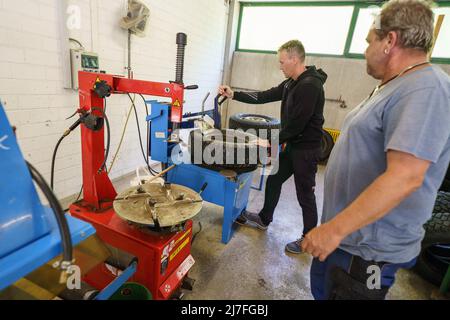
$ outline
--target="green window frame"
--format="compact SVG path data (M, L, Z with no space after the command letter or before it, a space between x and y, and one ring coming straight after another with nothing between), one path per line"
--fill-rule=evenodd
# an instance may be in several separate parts
M322 7L350 6L354 7L345 45L344 53L341 55L314 53L308 53L307 56L330 57L361 59L365 59L363 54L350 53L350 49L352 42L360 10L372 6L381 6L381 4L369 1L365 2L357 1L329 1L323 2L307 1L305 2L240 2L240 9L237 34L236 45L235 50L241 52L276 54L278 53L275 51L256 50L240 49L240 38L242 25L242 21L244 8L249 7L309 7L307 6ZM448 58L432 58L430 62L444 64L450 64L450 57ZM441 1L436 3L438 7L450 7L450 1ZM444 22L450 18L446 16Z

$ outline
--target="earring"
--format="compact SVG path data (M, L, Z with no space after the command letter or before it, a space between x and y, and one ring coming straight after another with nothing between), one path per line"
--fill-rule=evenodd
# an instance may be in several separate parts
M389 54L389 50L387 49L385 49L384 52L385 54Z

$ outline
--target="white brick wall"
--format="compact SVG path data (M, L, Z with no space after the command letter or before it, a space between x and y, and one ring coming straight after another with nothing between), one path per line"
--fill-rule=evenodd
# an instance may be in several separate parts
M11 123L18 127L17 135L24 155L49 181L52 151L62 133L74 120L65 120L78 107L78 95L75 91L63 89L63 74L58 17L58 0L0 0L0 97ZM132 37L132 65L136 79L166 82L175 78L176 33L183 32L188 35L185 64L185 84L199 84L200 90L186 92L185 112L200 110L202 100L208 91L214 95L221 81L227 17L227 8L222 0L143 0L152 10L147 38ZM81 41L87 50L96 50L100 56L101 68L109 73L125 75L127 59L127 33L118 26L119 19L125 15L127 0L68 0L67 4L79 5L82 14L81 29L70 31L70 36ZM59 198L78 193L81 184L81 157L80 134L78 130L63 141L58 153L55 178L55 189ZM111 175L114 178L128 173L144 163L140 150L134 116L130 120L122 148ZM117 147L130 104L128 97L114 96L108 99L108 112L112 129L111 153L109 164ZM141 119L141 131L145 137L144 107L141 99L137 96L136 103ZM212 108L211 97L206 108Z

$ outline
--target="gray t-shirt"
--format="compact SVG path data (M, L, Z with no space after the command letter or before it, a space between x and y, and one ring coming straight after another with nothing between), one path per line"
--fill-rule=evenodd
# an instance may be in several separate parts
M393 263L403 263L412 260L420 253L421 243L424 233L423 224L430 219L438 188L442 182L450 160L450 77L436 66L430 66L410 73L391 81L383 88L350 112L345 120L341 134L331 154L325 176L324 204L323 208L322 223L329 221L350 204L379 176L384 173L387 167L386 151L391 150L402 151L431 162L422 186L381 219L353 233L344 239L339 248L352 254L358 255L367 260L383 261Z

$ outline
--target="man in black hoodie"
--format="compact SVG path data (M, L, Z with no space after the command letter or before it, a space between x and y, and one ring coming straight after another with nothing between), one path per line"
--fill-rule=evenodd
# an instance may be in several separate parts
M272 221L275 208L279 200L283 183L294 174L297 197L303 212L303 220L304 228L302 236L297 240L286 245L286 251L293 253L301 253L301 243L303 236L316 227L318 221L315 194L315 179L318 161L321 151L322 128L324 121L323 112L325 99L323 86L328 76L321 69L317 69L313 66L305 66L305 51L301 42L297 40L291 40L280 47L278 53L281 70L287 79L277 86L266 91L256 92L233 92L229 86L219 86L219 94L241 102L253 104L262 104L281 100L281 130L279 134L279 144L286 144L279 156L278 172L272 172L267 181L264 206L258 214L247 212L237 219L239 223L248 223L262 230L266 230Z

